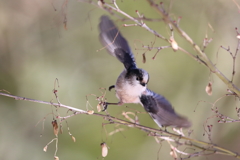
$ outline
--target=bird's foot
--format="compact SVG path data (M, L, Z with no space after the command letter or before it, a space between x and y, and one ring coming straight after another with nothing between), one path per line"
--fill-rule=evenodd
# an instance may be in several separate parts
M167 130L167 126L163 126L165 132L169 132Z
M122 105L122 103L121 102L115 103L103 102L103 110L101 111L106 111L109 104L110 105Z
M106 102L103 103L103 108L102 112L106 111L108 106L108 103Z

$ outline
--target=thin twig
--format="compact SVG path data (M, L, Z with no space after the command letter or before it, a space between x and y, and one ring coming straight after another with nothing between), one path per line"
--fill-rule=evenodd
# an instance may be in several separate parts
M85 114L103 117L106 120L110 121L111 123L123 125L128 126L134 126L134 127L142 130L146 130L149 132L157 133L161 135L163 133L168 135L169 136L174 137L179 140L186 140L191 142L191 146L195 146L198 148L203 148L201 149L217 152L220 154L228 155L229 156L233 156L239 159L240 159L240 155L227 149L220 147L211 143L206 142L194 139L180 135L173 133L167 131L162 129L156 129L145 126L138 124L134 123L124 120L108 115L98 114L100 113L95 113L89 114L87 111L76 108L62 104L57 103L53 103L40 100L33 99L24 97L16 96L9 94L0 92L0 95L8 97L13 98L16 100L23 100L32 102L45 104L50 105L52 105L65 108L74 112L76 114L74 115L81 114Z
M198 55L202 60L204 62L205 62L207 67L215 74L227 85L229 89L238 95L239 98L240 96L240 89L227 78L212 62L208 57L200 48L190 37L186 32L181 29L177 23L169 17L169 14L165 11L161 5L157 5L153 0L147 0L148 3L149 1L150 6L152 6L156 11L162 15L164 20L166 24L170 23L175 29L185 40L191 44L196 51Z

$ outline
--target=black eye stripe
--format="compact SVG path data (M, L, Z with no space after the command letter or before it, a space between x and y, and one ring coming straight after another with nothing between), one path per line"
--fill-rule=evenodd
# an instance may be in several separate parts
M136 69L131 69L127 71L126 76L125 74L126 79L130 79L134 78L137 82L138 81L142 82L144 80L145 82L144 83L148 82L148 73L145 71L141 69L138 69L134 68Z

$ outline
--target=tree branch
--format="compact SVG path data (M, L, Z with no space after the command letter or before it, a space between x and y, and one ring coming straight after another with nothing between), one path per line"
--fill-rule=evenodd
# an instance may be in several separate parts
M96 113L91 112L76 108L66 105L59 103L55 103L39 100L23 97L13 95L5 93L0 92L0 95L8 97L13 98L16 100L22 100L27 101L44 104L50 105L52 106L65 108L73 112L74 114L75 115L80 114L84 114L96 116L99 116L110 122L110 124L118 124L130 127L130 126L133 127L137 128L146 132L151 136L157 137L162 139L166 139L166 136L174 141L176 144L180 145L185 145L193 147L197 149L200 149L203 156L207 153L205 152L210 152L214 154L219 154L236 157L236 158L240 159L240 155L227 149L218 146L211 143L206 142L194 139L178 134L172 133L166 130L160 129L156 129L145 126L114 117L113 116ZM68 118L72 116L66 117L62 117L58 116L55 118L58 118L64 121L67 117ZM189 153L189 156L194 154ZM180 143L180 140L184 142ZM198 156L201 155L201 154L198 154Z
M190 43L197 52L198 56L205 62L207 67L211 70L211 72L215 74L227 85L230 90L238 95L239 98L240 96L240 89L234 84L219 70L218 69L212 62L208 57L200 48L190 37L187 33L182 30L177 23L170 18L168 13L160 6L156 4L155 4L153 0L147 0L152 7L156 10L163 16L163 21L164 19L165 23L169 24L169 23L174 26L174 27L177 31L186 41Z
M221 72L212 62L208 57L200 48L191 38L185 31L183 31L177 23L169 17L169 13L164 10L161 3L160 4L160 5L156 4L153 0L146 0L150 5L152 7L160 14L161 14L163 20L167 25L171 24L176 30L187 42L191 44L196 51L197 52L197 56L194 55L189 52L187 52L181 48L180 50L182 51L194 59L210 69L211 72L215 74L221 79L223 83L225 83L228 88L239 97L240 97L240 89ZM171 44L171 40L168 39L163 36L156 31L147 26L143 21L137 19L129 15L120 9L117 5L115 0L113 2L113 6L108 4L103 1L99 1L98 5L91 1L84 0L80 0L83 2L90 3L95 5L102 9L103 9L112 14L113 14L113 10L114 11L121 14L136 23L136 25L142 27L151 33Z

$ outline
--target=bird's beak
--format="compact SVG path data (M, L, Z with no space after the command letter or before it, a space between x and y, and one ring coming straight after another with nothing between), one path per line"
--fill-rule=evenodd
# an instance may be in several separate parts
M143 82L139 83L143 86L146 86L146 83Z

